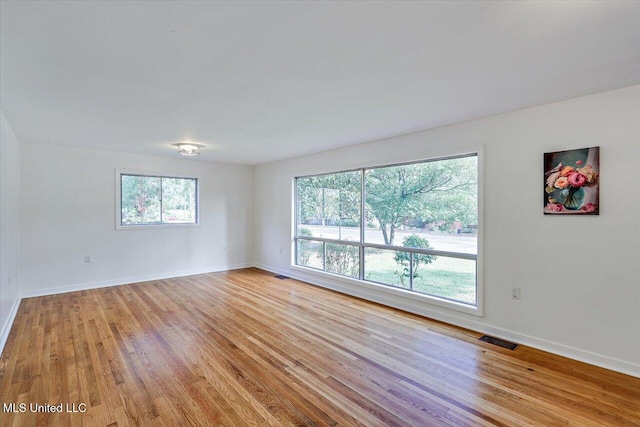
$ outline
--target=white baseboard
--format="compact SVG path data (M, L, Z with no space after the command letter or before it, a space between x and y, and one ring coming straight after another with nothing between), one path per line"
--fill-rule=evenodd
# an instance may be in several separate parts
M18 296L15 300L8 317L0 332L0 357L1 357L6 343L16 316L18 311L21 300Z
M640 365L599 354L506 329L489 325L453 312L448 313L424 303L394 296L387 293L380 292L375 289L348 285L336 280L321 278L313 274L306 274L293 269L283 269L257 263L255 267L278 274L285 275L311 284L368 300L450 324L511 341L551 353L611 370L640 378Z
M160 274L153 274L136 276L113 279L102 281L91 282L60 286L34 290L30 290L22 293L21 297L25 298L49 295L86 290L135 283L179 277L223 271L252 267L254 263L241 263L236 264L217 266L210 266L194 269L174 271Z
M621 373L640 378L640 365L581 349L554 342L504 329L486 325L482 325L483 330L473 327L468 328L484 333L551 353Z

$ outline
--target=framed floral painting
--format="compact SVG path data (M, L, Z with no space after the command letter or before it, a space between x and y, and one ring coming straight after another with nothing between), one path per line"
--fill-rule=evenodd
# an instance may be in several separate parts
M599 215L599 147L586 148L554 152L544 154L544 214L555 215Z

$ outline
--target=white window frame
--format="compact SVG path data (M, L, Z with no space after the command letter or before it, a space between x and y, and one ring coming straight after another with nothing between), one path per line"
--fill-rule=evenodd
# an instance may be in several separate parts
M328 278L352 286L375 290L380 292L469 314L479 317L483 316L483 234L483 157L482 148L472 151L450 155L397 163L361 167L356 169L339 170L313 174L296 176L293 180L293 212L291 259L291 268L306 274L316 275L320 278ZM364 263L362 249L360 256L361 273L359 278L354 278L318 269L297 264L297 212L298 206L297 179L314 176L325 175L379 168L390 167L465 157L477 156L477 207L478 211L476 265L476 301L475 305L417 292L393 286L366 280L362 275L362 267ZM320 238L311 238L306 240L323 241L340 244L351 244L362 248L366 247L379 246L367 243L362 240L358 243L343 241L330 241ZM453 254L434 250L428 250L424 252L445 256L450 256ZM407 250L403 247L388 247L381 245L390 250ZM466 254L454 254L454 257L469 258ZM364 217L364 192L361 211ZM361 222L361 227L365 227L365 222ZM361 228L361 236L365 229ZM365 186L364 180L360 185Z
M122 230L160 229L169 228L180 228L199 227L201 223L200 208L200 188L201 180L199 176L176 173L171 173L143 170L119 169L115 169L115 230ZM148 177L165 178L192 179L196 181L196 221L193 223L169 223L147 224L136 224L122 225L122 198L121 179L122 175L131 175Z

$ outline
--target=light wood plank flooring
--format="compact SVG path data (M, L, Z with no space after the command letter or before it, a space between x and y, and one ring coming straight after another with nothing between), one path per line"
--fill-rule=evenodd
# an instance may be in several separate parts
M282 281L259 269L245 269L63 294L23 300L0 363L0 404L36 404L63 405L63 411L86 408L86 412L30 412L0 412L0 426L86 426L169 425L275 426L280 425L411 426L524 426L528 425L625 426L640 425L640 380L526 347L511 351L478 341L479 334L287 279Z

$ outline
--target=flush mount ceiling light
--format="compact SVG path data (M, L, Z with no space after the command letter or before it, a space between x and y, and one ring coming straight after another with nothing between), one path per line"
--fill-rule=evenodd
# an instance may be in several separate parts
M178 148L178 153L185 156L195 156L200 154L199 149L205 146L189 142L183 142L185 143L180 143L172 144Z

